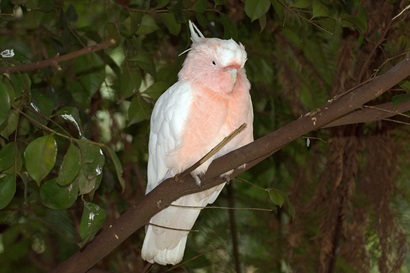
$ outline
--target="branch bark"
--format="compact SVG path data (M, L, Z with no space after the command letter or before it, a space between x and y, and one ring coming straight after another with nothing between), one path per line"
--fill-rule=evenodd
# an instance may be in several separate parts
M95 45L89 46L73 52L60 56L58 55L49 59L32 63L19 65L8 67L0 67L0 74L5 73L13 73L27 71L34 70L50 66L55 66L58 70L62 70L59 65L60 62L76 58L82 55L97 51L113 45L117 42L113 39L108 40Z
M369 106L364 106L340 118L339 118L324 126L324 128L328 128L333 127L344 125L360 123L371 122L385 119L410 111L410 100L405 101L396 105L390 102L377 105Z
M338 119L343 117L356 110L362 108L364 104L378 97L395 85L410 76L410 59L408 55L404 60L379 77L364 85L336 99L331 100L322 107L263 137L247 145L229 153L213 161L208 170L201 178L202 183L201 188L197 186L193 178L189 173L185 172L163 182L141 200L139 200L106 229L101 231L96 238L85 247L77 252L56 268L53 272L65 273L72 272L85 272L106 256L137 230L147 224L152 216L168 206L174 201L185 195L205 190L225 182L220 175L230 170L234 170L230 177L234 178L266 158L282 147L305 134L323 127ZM236 168L246 163L246 168Z

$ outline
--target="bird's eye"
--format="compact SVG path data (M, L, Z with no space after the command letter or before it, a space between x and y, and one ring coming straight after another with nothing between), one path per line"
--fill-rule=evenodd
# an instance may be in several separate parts
M213 63L211 64L216 65L216 62L214 61L211 62Z

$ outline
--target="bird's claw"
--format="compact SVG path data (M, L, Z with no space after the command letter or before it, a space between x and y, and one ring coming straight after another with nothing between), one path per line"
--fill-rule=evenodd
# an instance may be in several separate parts
M200 178L198 174L191 173L191 175L194 179L196 184L200 187L201 186L201 182Z
M231 179L230 178L230 174L224 173L226 174L221 175L221 176L225 181L228 185Z

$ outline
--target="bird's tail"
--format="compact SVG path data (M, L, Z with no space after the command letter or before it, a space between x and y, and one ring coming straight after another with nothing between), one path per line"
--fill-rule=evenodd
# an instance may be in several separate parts
M184 196L173 202L171 206L161 211L151 218L150 223L155 224L148 226L141 253L143 259L151 263L156 263L164 265L169 264L177 264L182 260L186 245L187 237L195 222L200 212L201 208L214 201L217 197L225 184L222 184L208 190L201 192Z

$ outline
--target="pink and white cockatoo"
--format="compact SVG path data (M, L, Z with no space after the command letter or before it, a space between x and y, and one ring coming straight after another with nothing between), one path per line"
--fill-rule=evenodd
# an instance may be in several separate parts
M199 183L199 175L205 173L212 160L253 141L253 115L251 99L249 92L250 84L246 76L244 65L247 59L247 55L243 45L236 43L233 39L225 40L214 38L206 38L190 20L189 25L192 43L182 68L178 75L178 81L167 90L156 102L151 118L151 124L149 144L148 179L146 194L164 180L182 172L194 164L225 138L242 124L246 122L247 127L229 142L218 152L198 168L191 173ZM155 225L148 225L142 249L142 258L151 263L156 263L164 265L178 263L182 260L189 231L193 226L200 212L199 208L191 207L202 207L214 202L225 184L222 184L213 188L197 193L184 196L173 202L170 206L153 216L149 222Z

